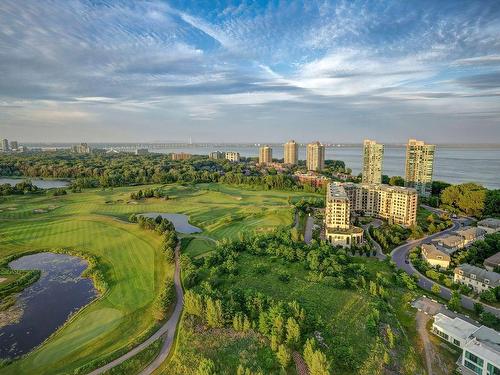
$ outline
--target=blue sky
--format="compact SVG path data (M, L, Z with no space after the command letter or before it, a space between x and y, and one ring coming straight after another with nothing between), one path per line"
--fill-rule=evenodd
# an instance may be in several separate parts
M434 142L500 142L500 1L217 1L35 1L1 0L0 5L0 136L27 141L186 141L190 136L196 141L278 142L292 137L301 141L356 142L369 137L385 142L401 142L413 136Z

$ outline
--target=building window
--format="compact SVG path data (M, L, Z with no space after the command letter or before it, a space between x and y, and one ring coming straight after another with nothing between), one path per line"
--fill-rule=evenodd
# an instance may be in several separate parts
M500 375L500 369L494 366L493 364L489 363L487 365L487 375Z
M455 345L460 347L460 341L459 341L455 339L453 339L453 342Z
M483 363L484 363L483 359L482 359L475 355L467 351L465 351L465 358L470 361L476 364L480 367L483 367Z
M482 368L479 367L472 363L467 360L465 360L464 363L465 367L469 368L471 370L477 374L480 375L482 375Z

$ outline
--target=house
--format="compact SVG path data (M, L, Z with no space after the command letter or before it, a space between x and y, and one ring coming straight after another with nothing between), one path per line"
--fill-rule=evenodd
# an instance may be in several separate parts
M493 329L484 326L480 326L464 320L458 317L451 318L439 312L434 318L432 332L445 340L462 349L462 354L458 362L461 374L480 375L489 375L500 374L500 334Z
M475 227L466 227L462 229L457 231L456 232L457 235L463 238L463 247L467 247L477 240L481 240L484 239L484 236L487 232L483 229Z
M497 252L496 254L484 260L483 264L488 271L494 271L495 268L500 267L500 252Z
M449 254L453 254L456 250L463 248L463 239L461 236L454 234L449 234L451 235L447 235L440 237L436 238L433 242L444 251Z
M491 288L494 288L500 285L500 274L495 272L491 272L481 268L467 264L462 264L455 268L454 273L454 282L467 285L471 287L475 292L480 293Z
M421 248L422 250L422 255L423 259L427 261L431 266L439 266L445 268L449 267L450 261L450 257L447 253L440 250L433 244L422 244Z
M477 223L478 227L484 230L488 233L494 233L499 231L500 229L500 219L494 218L488 218L483 220L482 220Z

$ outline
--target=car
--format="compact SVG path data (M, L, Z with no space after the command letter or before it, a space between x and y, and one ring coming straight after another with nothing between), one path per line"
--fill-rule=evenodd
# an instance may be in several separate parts
M408 264L409 264L409 260L407 259L405 259L405 263Z

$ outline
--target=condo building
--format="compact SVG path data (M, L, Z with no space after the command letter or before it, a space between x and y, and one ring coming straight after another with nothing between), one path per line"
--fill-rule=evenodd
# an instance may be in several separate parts
M363 241L363 231L361 228L351 225L350 217L351 213L350 201L342 184L330 183L327 188L326 198L325 221L325 232L326 238L332 245L346 247L350 247L353 245L361 244Z
M149 150L146 148L137 148L135 151L135 155L145 155L149 154Z
M226 159L232 162L239 162L240 160L240 155L238 152L230 151L229 152L225 152L225 159Z
M175 161L183 160L187 160L191 158L192 155L188 153L180 152L182 153L172 153L171 155L171 159Z
M225 153L220 151L214 151L209 154L209 158L212 159L217 160L224 159L225 157Z
M406 153L406 161L405 186L415 188L420 196L429 196L431 192L434 160L436 146L427 144L422 141L418 141L414 139L410 139L407 144Z
M3 139L1 145L2 151L6 152L9 151L9 141L7 139Z
M410 227L416 223L416 219L418 200L416 189L393 186L382 184L365 184L345 183L344 186L346 193L350 201L352 211L361 212L365 215L377 217L387 220L392 223Z
M307 169L311 171L320 171L324 169L325 161L325 147L321 143L317 141L318 142L311 143L307 145L307 151L306 155Z
M260 147L259 152L259 164L267 165L268 164L272 163L272 149L271 147L266 145L267 146L264 146Z
M364 140L363 147L363 158L362 181L364 183L373 183L380 184L382 181L382 165L384 150L384 145L377 143L372 140Z
M287 164L292 165L296 165L298 162L298 144L293 140L291 140L284 144L284 163Z
M17 151L19 147L18 144L18 142L16 141L11 141L10 144L10 149L13 151Z
M87 143L80 143L80 144L72 146L72 150L74 153L81 154L89 154L91 151L90 145L89 147Z

